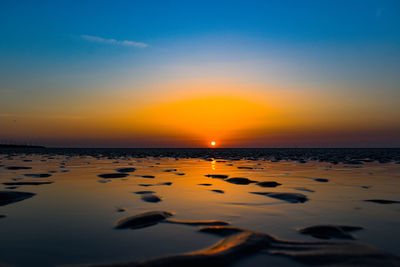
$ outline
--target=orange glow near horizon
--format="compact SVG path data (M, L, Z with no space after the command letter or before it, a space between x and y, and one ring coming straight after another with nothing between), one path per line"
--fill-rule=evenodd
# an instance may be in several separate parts
M134 118L135 122L135 126L141 125L140 128L157 134L175 136L179 138L183 136L199 140L207 139L212 136L217 140L225 140L228 138L234 138L243 131L255 129L260 125L266 123L274 126L274 112L264 104L241 97L212 96L214 97L206 97L194 98L152 106L141 111L138 116ZM216 142L212 140L211 146L215 146Z
M395 122L399 116L387 103L385 108L377 104L374 99L365 98L363 102L357 101L357 97L345 97L333 90L326 91L293 87L287 88L272 85L261 85L211 79L201 80L186 80L150 86L139 95L129 90L118 91L118 96L106 93L94 96L89 95L71 100L66 100L56 107L55 104L38 109L33 106L28 109L25 114L0 114L0 122L3 126L2 139L42 144L76 146L163 147L218 147L246 147L269 146L289 146L307 144L346 144L352 142L368 142L377 138L395 140L400 132L400 127ZM110 103L118 103L109 110ZM70 105L76 107L73 111L69 110ZM382 110L379 114L373 111L378 109Z

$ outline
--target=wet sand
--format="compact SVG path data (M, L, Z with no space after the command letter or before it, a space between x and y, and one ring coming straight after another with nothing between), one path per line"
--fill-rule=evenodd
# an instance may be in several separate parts
M400 232L397 228L400 224L400 153L396 150L339 150L305 150L301 153L297 150L267 150L247 150L241 154L230 150L213 151L163 150L158 154L151 150L139 150L130 154L123 150L81 150L3 150L0 154L0 198L2 205L0 209L0 264L15 266L35 266L116 264L125 262L139 266L183 266L196 263L213 265L252 266L265 265L286 266L351 264L398 266Z

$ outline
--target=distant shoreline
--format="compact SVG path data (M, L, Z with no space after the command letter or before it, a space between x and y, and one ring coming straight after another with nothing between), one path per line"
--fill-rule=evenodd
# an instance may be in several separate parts
M328 162L334 164L341 163L351 165L361 165L368 162L388 163L393 162L400 164L400 148L51 148L40 146L26 146L0 145L0 154L18 153L29 154L44 154L74 156L91 156L97 158L118 158L122 157L131 158L138 158L155 157L160 158L164 157L175 158L197 158L204 159L208 161L215 159L228 160L226 161L243 159L250 160L269 160L273 162L286 161L296 161L299 163L305 163L311 161Z
M27 145L11 144L0 144L0 148L46 148L45 146L33 145Z

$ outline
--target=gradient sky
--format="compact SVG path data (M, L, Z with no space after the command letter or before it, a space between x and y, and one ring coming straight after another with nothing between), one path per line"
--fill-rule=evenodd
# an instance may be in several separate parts
M0 6L0 142L25 142L50 146L121 147L207 147L213 139L220 147L400 147L400 1L373 1L168 1L12 1L2 0Z

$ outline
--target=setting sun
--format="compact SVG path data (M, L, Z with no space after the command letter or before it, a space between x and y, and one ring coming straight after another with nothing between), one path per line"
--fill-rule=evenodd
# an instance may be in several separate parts
M214 142L213 140L211 143L211 146L215 146L216 144L215 140Z

